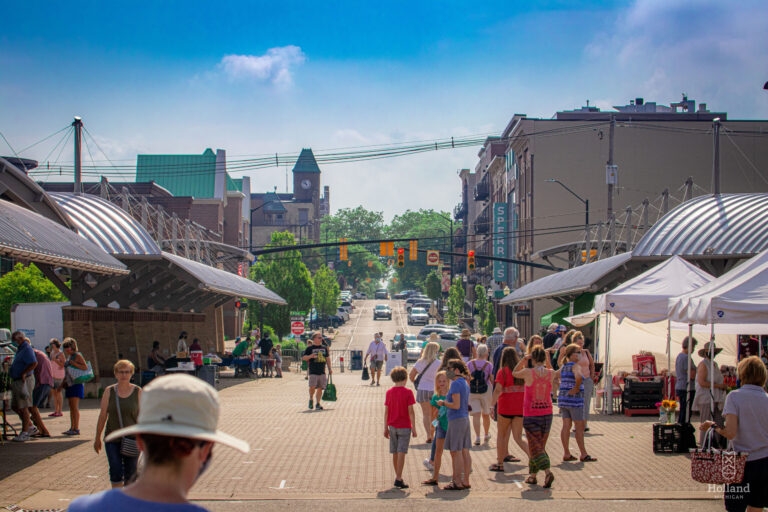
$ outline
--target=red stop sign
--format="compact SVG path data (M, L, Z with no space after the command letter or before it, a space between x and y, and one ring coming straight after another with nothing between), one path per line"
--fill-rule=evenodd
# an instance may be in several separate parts
M305 327L304 322L300 321L295 321L291 323L291 333L298 336L299 335L303 334L305 331Z
M439 252L435 251L428 251L427 256L427 260L428 264L433 265L437 265L439 260Z

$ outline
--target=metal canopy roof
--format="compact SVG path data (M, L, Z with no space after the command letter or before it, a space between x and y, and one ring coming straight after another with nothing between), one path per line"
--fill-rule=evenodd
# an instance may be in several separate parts
M162 258L179 267L198 281L198 287L209 292L236 297L241 297L274 304L288 305L284 299L267 288L241 276L231 273L169 253L163 251Z
M509 304L565 295L578 295L584 292L596 292L606 285L606 279L613 280L614 271L631 260L633 254L623 253L611 257L543 277L527 284L516 290L501 300L499 304Z
M35 182L23 171L4 158L0 157L0 194L5 198L16 204L18 204L68 228L74 228L70 220L62 209L49 196L40 185Z
M768 193L747 193L700 196L683 203L668 213L653 226L641 239L633 251L633 256L641 258L652 257L663 257L675 255L690 259L726 257L730 258L751 256L768 248Z
M71 219L80 234L102 247L105 251L116 256L141 257L151 256L160 257L161 250L152 237L137 221L126 212L117 206L95 195L85 194L76 195L71 193L59 193L48 193L62 208Z
M29 261L91 272L109 274L129 274L126 266L105 252L97 245L67 228L41 215L5 200L0 200L0 254Z

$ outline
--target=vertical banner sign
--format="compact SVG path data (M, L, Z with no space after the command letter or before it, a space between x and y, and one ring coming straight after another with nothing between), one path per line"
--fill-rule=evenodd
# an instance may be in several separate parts
M450 291L451 280L450 279L450 271L448 270L443 270L442 273L442 283L441 281L442 288L442 292L446 293Z
M493 255L497 257L507 257L507 203L500 202L493 204ZM508 278L507 274L508 264L502 261L493 261L493 279L498 282L507 282Z

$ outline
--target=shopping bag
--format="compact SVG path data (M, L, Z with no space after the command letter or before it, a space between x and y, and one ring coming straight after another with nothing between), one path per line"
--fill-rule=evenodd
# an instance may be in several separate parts
M83 370L73 366L67 366L67 372L71 380L72 384L79 384L88 382L94 378L94 374L93 372L91 363L88 361L86 361L87 369Z
M712 448L712 440L715 428L710 428L705 434L701 449L691 449L691 474L693 479L698 482L712 484L733 484L743 481L745 465L748 454L731 450L718 450Z
M365 381L369 380L370 376L369 375L369 371L367 366L366 364L363 368L362 373L362 380Z
M326 401L330 401L332 402L337 400L336 386L332 382L332 376L329 375L329 381L324 391L322 396L322 400Z

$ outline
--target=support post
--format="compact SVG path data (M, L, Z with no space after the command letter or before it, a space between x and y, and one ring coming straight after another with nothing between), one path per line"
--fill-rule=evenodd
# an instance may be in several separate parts
M74 185L73 190L76 195L80 195L82 192L81 159L82 135L82 127L83 125L81 117L75 117L72 126L74 129Z
M713 179L712 189L714 195L720 195L720 149L719 138L721 123L719 118L714 118L713 123Z

